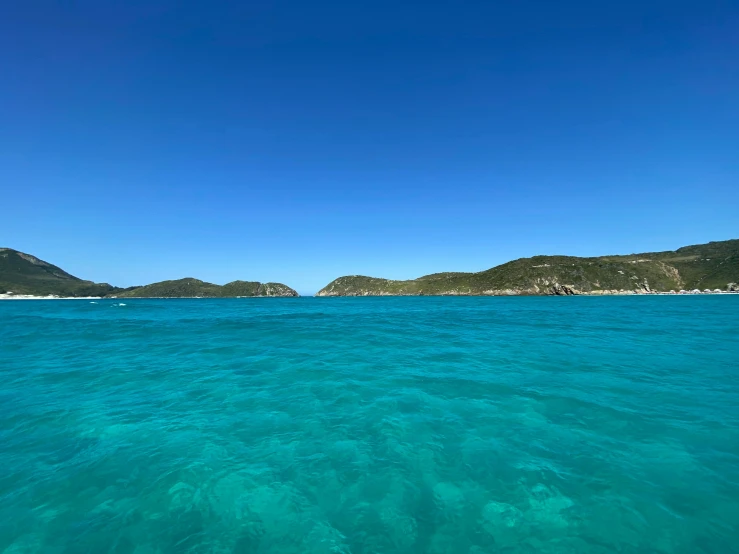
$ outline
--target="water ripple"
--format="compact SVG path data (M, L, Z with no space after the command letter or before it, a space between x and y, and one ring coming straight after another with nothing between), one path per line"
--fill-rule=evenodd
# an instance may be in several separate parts
M0 553L81 553L152 554L189 553L610 553L734 553L739 522L739 349L735 329L736 297L626 298L407 298L219 300L131 300L114 307L114 301L0 302L0 342L3 348L0 399Z

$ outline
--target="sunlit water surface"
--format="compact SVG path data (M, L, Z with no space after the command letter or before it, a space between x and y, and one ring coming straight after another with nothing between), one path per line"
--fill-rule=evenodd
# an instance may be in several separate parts
M739 295L732 297L248 299L236 300L15 301L0 302L0 552L155 554L184 553L666 553L739 553Z

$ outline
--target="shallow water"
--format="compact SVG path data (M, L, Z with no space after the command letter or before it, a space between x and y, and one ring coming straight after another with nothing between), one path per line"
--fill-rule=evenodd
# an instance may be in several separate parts
M67 301L0 301L0 551L4 553L441 553L739 553L739 296L692 297L522 298L404 298L187 300Z

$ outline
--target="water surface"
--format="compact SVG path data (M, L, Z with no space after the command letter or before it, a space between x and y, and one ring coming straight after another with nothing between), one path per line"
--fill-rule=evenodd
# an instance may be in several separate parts
M511 298L414 298L179 300L0 301L0 553L14 553L302 553L724 553L739 552L739 296L693 297Z

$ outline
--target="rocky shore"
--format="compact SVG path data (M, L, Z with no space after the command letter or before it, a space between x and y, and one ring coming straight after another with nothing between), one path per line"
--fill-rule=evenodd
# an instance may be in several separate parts
M658 290L653 290L646 280L634 289L600 289L585 291L570 285L556 283L542 287L535 285L529 288L490 289L477 292L456 289L434 292L433 294L413 292L398 292L366 289L362 290L346 290L326 288L317 293L316 297L333 297L348 296L352 297L381 296L612 296L653 295L694 295L717 294L739 294L739 283L728 283L724 289L685 289L664 291Z
M581 291L570 287L564 286L556 292L533 292L529 290L519 290L509 289L484 291L480 293L474 293L458 291L449 291L432 294L402 293L364 291L341 294L334 294L321 291L314 296L318 297L369 297L426 296L645 296L664 295L668 296L689 295L716 295L739 294L739 291L729 291L717 289L668 291L618 290L605 290Z
M650 290L648 287L631 290L603 290L581 291L564 285L553 287L551 295L573 295L596 296L619 295L692 295L715 294L735 294L739 293L739 285L732 283L727 285L726 290L716 289L702 289L660 291Z

